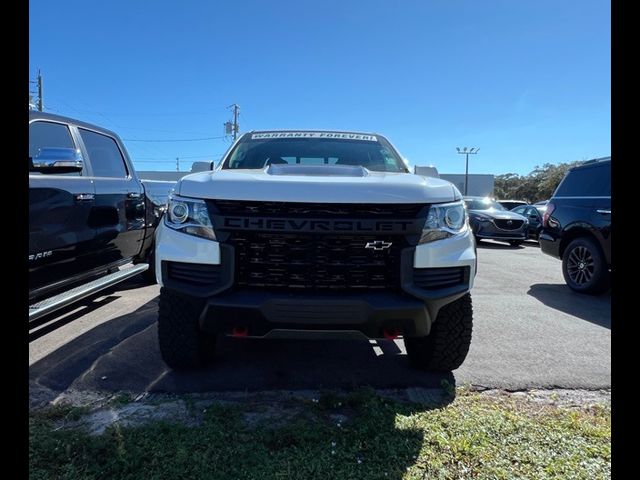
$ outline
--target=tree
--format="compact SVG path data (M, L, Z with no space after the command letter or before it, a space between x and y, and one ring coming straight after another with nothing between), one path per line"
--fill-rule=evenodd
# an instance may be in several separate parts
M541 166L535 166L533 171L525 176L521 176L514 173L508 173L496 176L494 180L494 197L500 199L522 199L532 203L549 199L569 169L581 164L585 162L579 161L573 161L575 162L555 164L546 163Z

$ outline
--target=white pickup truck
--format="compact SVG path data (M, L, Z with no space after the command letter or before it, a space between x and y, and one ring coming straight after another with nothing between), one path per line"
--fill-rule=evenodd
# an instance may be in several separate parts
M407 164L389 141L379 134L327 131L279 131L251 131L238 138L214 170L184 176L169 199L168 210L156 233L156 276L161 287L158 323L160 350L165 362L174 369L201 367L213 359L216 336L223 335L268 338L299 337L330 338L353 336L369 338L403 338L410 361L425 370L450 371L462 365L471 342L472 320L471 290L476 272L476 247L461 194L450 182L409 173Z

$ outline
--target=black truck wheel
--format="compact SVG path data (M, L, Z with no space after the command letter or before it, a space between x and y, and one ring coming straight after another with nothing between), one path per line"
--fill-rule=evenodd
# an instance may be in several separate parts
M173 369L189 369L201 367L211 362L214 356L216 336L200 331L198 319L202 311L202 305L174 293L165 288L161 288L159 301L158 332L160 351L164 362Z
M468 293L459 299L441 308L428 336L424 337L408 337L404 339L407 354L411 363L418 368L433 371L450 371L456 369L462 364L466 357L470 346L472 334L472 306L471 295Z
M588 294L595 294L602 293L610 287L610 275L606 261L603 254L597 244L589 238L583 237L574 240L568 245L564 252L562 260L562 270L565 281L570 288L576 292Z

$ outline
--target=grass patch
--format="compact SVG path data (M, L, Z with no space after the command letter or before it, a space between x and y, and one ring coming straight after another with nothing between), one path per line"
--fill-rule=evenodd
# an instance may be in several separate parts
M113 425L101 436L90 436L78 430L53 430L52 425L61 415L32 414L30 421L30 478L93 479L168 479L183 478L238 479L264 478L275 479L435 479L472 478L476 479L547 478L603 479L610 477L610 408L561 409L547 406L541 407L510 399L489 398L475 393L463 392L449 405L431 409L381 398L367 389L346 395L324 391L317 403L301 402L301 412L283 424L247 424L243 420L247 405L214 405L207 407L202 424L196 427L157 422L143 426L123 428ZM349 420L337 426L334 414L344 414Z

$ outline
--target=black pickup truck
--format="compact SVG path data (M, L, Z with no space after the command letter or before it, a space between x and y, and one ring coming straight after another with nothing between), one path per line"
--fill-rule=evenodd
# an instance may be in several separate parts
M69 118L42 112L29 112L29 318L29 322L142 272L150 282L155 276L149 264L153 251L154 232L165 207L156 195L147 195L143 183L137 176L124 145L117 134L101 127Z

